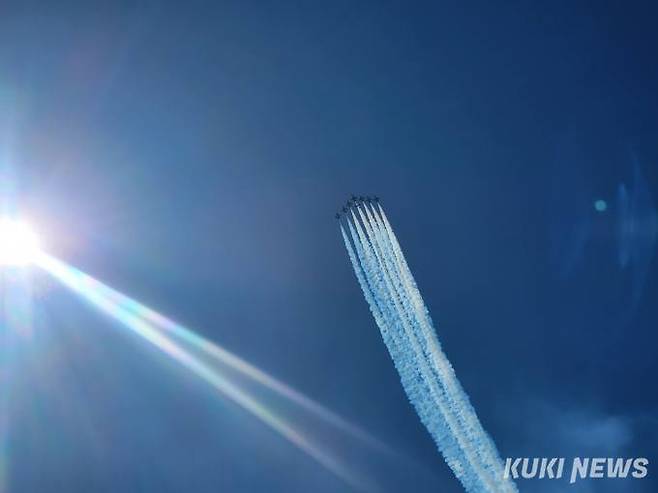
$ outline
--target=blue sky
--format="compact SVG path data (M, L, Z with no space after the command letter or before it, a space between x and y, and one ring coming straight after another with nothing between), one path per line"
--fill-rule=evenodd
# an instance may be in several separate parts
M502 456L622 456L658 458L658 402L651 383L657 378L658 265L654 259L658 192L658 119L655 8L648 3L534 3L447 2L210 3L0 6L0 154L5 194L12 188L16 207L36 222L49 252L190 327L283 380L376 435L428 474L411 475L409 490L461 491L408 403L349 265L333 215L351 193L380 195L433 317L442 344ZM285 441L151 349L141 345L43 273L33 272L34 307L32 336L19 335L3 323L3 404L10 410L4 450L11 492L64 491L282 491L350 492L349 488ZM657 485L651 476L637 482L597 481L596 491L654 491ZM521 491L550 491L551 484L524 482ZM373 474L388 478L391 467L374 467ZM590 491L593 485L585 482L571 491ZM607 210L596 211L595 201L606 200Z

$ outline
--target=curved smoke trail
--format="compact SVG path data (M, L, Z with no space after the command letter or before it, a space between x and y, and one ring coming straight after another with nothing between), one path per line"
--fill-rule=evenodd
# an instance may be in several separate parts
M517 492L514 482L503 477L503 464L493 442L483 428L437 338L432 321L391 226L381 206L362 200L353 204L349 211L342 216L340 228L355 274L401 379L405 391L423 423L431 434L449 466L468 492Z

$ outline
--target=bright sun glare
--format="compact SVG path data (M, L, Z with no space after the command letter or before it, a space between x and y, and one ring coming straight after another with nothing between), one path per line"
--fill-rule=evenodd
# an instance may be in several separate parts
M12 265L16 266L25 265L33 261L39 250L39 240L35 232L31 229L29 225L23 222L6 218L0 220L0 265Z

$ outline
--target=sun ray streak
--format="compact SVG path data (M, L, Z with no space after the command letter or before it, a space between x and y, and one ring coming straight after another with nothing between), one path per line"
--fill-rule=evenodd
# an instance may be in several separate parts
M214 368L201 360L180 345L171 337L168 331L180 338L194 342L203 343L204 339L172 323L165 329L159 328L160 322L169 321L152 310L145 311L146 307L124 296L88 275L43 252L37 256L35 263L94 306L136 333L213 387L217 391L253 415L355 489L362 491L373 491L377 489L372 481L355 471L333 454L323 448L298 430L290 423L270 410L250 394L246 392ZM235 356L236 359L228 358L235 368L241 368L257 380L294 397L294 400L309 404L305 397L298 393L291 394L288 386L273 379ZM219 352L225 358L229 354L219 350Z
M366 444L383 452L392 453L394 452L384 443L358 426L351 423L339 415L295 389L206 338L166 317L154 310L106 286L102 286L104 294L115 303L127 310L206 354L275 392L279 395L307 410L320 419L362 441Z

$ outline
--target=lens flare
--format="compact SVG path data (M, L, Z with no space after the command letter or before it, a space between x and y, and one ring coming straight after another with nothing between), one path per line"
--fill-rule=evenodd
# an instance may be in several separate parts
M374 491L378 489L372 480L357 471L346 462L301 431L288 420L274 412L216 368L197 356L188 348L192 346L222 360L245 375L265 385L269 388L323 417L328 418L347 430L359 430L306 397L228 352L209 342L187 329L175 324L156 312L112 289L88 275L41 251L34 260L36 264L97 308L130 329L207 383L223 396L229 399L250 413L355 489L361 491ZM179 344L176 338L188 345Z
M181 341L244 376L249 378L304 409L323 421L361 441L365 444L379 451L390 454L395 453L390 447L360 427L348 421L339 415L283 382L274 377L217 344L199 335L190 329L173 321L154 310L104 285L103 289L104 295L120 306Z

